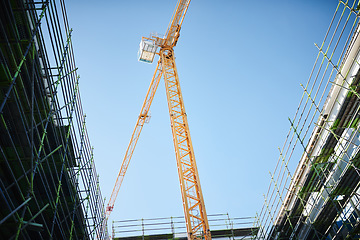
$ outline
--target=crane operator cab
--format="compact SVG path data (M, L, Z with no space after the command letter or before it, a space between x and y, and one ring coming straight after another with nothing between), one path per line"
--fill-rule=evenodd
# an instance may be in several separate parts
M146 39L146 41L143 37L140 43L140 47L138 53L138 60L142 62L151 63L152 63L157 50L157 45L156 47L155 41L153 41Z

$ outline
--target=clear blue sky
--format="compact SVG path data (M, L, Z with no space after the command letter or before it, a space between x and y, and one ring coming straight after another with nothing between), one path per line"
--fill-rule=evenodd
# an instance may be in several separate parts
M253 216L261 209L270 180L269 171L273 171L279 155L278 147L282 147L289 128L288 117L293 117L302 93L301 83L306 83L318 51L313 43L321 44L338 1L285 0L273 1L220 0L216 1L192 0L183 24L180 39L175 50L177 65L205 202L208 214L228 213L233 217ZM70 25L73 29L73 44L80 77L80 88L84 110L87 115L87 126L91 142L95 149L95 160L103 196L109 199L122 161L156 65L137 62L138 47L142 36L148 36L150 32L165 33L176 4L176 0L130 1L89 1L67 1L67 8ZM164 85L161 81L151 108L151 119L149 124L145 125L122 186L110 220L179 216L183 215L182 205ZM298 164L295 159L291 168Z

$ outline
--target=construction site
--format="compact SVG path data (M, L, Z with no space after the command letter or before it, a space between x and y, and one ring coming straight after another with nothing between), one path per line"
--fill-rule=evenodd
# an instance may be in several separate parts
M231 213L210 213L205 210L208 195L203 196L196 162L176 64L174 47L181 43L180 29L186 28L186 13L191 7L190 0L178 0L166 33L162 35L153 33L141 39L137 60L146 63L158 62L152 66L153 75L122 163L117 153L112 167L119 171L115 182L105 183L114 187L110 197L102 195L99 172L95 168L102 168L103 160L94 158L94 148L90 140L93 136L86 126L87 120L81 96L79 68L76 63L76 50L73 46L73 29L65 0L2 0L0 4L0 233L0 239L186 239L190 240L203 239L308 239L360 239L360 23L360 1L338 1L321 43L315 45L317 53L310 75L305 84L301 84L302 94L294 115L288 118L289 129L279 153L278 159L272 159L275 167L270 173L262 207L254 210L255 216L235 216ZM150 119L150 108L159 83L164 80L180 190L183 216L155 216L150 218L110 220L110 216L115 210L119 191L144 126ZM121 138L129 137L116 134Z

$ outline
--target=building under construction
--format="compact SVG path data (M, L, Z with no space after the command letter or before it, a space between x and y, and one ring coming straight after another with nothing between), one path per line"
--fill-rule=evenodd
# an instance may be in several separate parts
M108 235L103 223L106 216L93 157L93 150L87 133L79 90L79 80L71 40L72 31L68 24L65 1L3 0L0 4L0 215L0 239L107 239ZM241 239L360 239L360 130L360 27L359 23L360 5L356 0L339 2L322 43L317 44L318 54L307 83L303 85L303 94L294 117L288 120L290 128L280 153L276 168L271 174L268 192L264 196L264 204L254 218L231 218L227 215L208 215L212 238ZM133 220L113 222L113 239L186 239L184 217ZM294 173L289 166L293 162L299 162Z
M64 1L5 0L0 2L0 162L0 239L105 239L106 232L100 230L104 215L104 206L93 158L92 149L87 132L79 92L79 80L71 42L72 31L69 27Z
M260 227L256 239L360 239L360 168L360 123L360 70L359 1L339 1L328 30L322 43L317 45L318 55L307 83L302 86L304 91L295 115L289 122L290 129L280 154L276 168L271 175L271 182L262 209L257 213L255 226ZM289 171L289 163L299 162L295 172Z

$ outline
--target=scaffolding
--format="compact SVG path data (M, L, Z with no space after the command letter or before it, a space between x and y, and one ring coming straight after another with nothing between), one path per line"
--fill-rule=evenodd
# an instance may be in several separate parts
M93 153L86 127L86 117L83 111L79 90L79 79L71 41L72 31L69 26L64 0L37 1L29 0L2 0L0 4L0 166L0 235L2 239L103 239L108 237L106 232L100 230L105 214L104 204L99 187L99 178L94 165Z
M148 239L187 239L187 234L184 216L180 217L157 218L145 219L139 219L116 221L112 221L112 238L115 240L128 239L137 239L141 240ZM228 215L230 214L214 214L208 215L208 219L211 230L212 239L253 239L257 235L258 228L252 226L255 219L254 217L249 217L233 218Z
M359 186L360 182L360 133L359 129L360 109L360 72L359 1L339 1L323 41L321 45L315 45L319 51L316 60L306 85L301 85L303 93L294 117L289 120L290 128L283 147L279 149L279 158L275 169L270 175L271 181L267 192L264 196L264 205L256 217L255 226L260 227L256 239L360 239L360 190ZM298 164L294 172L292 168L294 164Z

